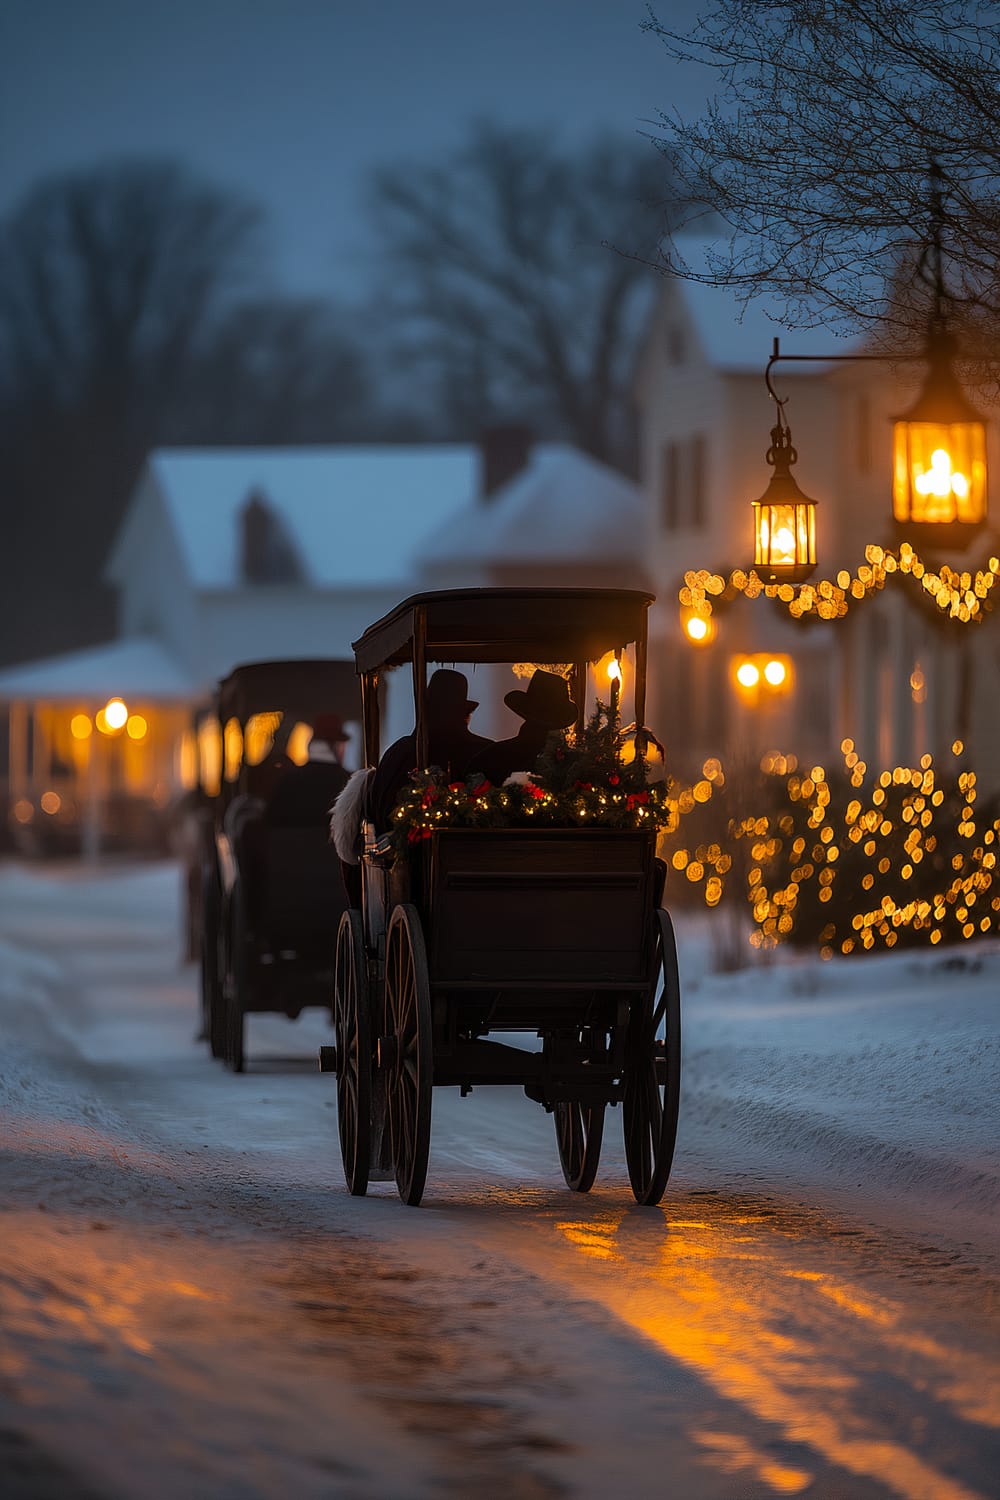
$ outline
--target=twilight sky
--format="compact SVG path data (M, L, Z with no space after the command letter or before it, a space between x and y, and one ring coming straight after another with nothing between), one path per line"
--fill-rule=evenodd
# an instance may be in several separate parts
M221 183L249 190L272 212L277 266L289 290L353 292L364 260L364 233L359 218L367 169L383 161L426 158L460 143L467 123L478 117L551 127L570 141L606 127L627 133L645 130L661 108L699 109L708 80L679 74L653 37L639 28L648 11L645 0L0 0L0 214L41 173L128 152L179 156ZM698 0L653 0L660 19L684 26L698 10Z

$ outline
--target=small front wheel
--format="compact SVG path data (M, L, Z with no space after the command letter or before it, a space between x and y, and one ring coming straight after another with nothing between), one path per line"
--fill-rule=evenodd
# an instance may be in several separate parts
M679 1105L681 1025L679 979L675 938L668 912L661 910L654 912L654 959L653 980L647 993L633 1004L628 1021L623 1102L623 1121L626 1157L632 1189L638 1204L653 1206L660 1202L669 1178L675 1145Z
M386 936L385 982L385 1055L382 1065L388 1068L387 1095L390 1141L397 1188L403 1201L413 1207L420 1203L426 1179L430 1140L432 1072L433 1065L430 990L426 952L419 916L414 905L400 904L393 909Z
M556 1103L554 1110L556 1134L561 1165L567 1186L574 1191L585 1193L593 1186L600 1159L605 1117L605 1105L585 1105L575 1101Z

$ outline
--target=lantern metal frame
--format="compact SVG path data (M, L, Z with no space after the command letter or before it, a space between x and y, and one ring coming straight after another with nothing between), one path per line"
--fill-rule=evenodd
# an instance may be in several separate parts
M804 494L790 471L798 456L783 411L785 401L777 396L769 380L770 364L766 377L769 391L777 406L777 421L771 432L771 442L766 458L775 470L764 494L752 503L754 510L755 550L754 569L765 581L795 583L805 581L816 568L816 548L815 501Z

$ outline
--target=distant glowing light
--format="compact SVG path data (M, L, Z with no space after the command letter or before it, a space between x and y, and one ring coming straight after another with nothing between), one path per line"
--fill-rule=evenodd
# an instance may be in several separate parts
M70 730L73 737L79 740L85 740L91 736L93 727L88 715L80 713L73 716L70 723Z
M148 731L148 722L141 714L133 714L128 717L126 725L126 732L131 739L138 741L144 739Z
M18 823L26 824L32 821L34 814L34 809L32 804L29 800L22 798L15 802L13 809L14 817Z
M62 800L59 794L52 790L48 790L40 797L40 805L43 811L48 814L53 815L58 812L62 804Z
M736 674L737 680L742 687L749 689L758 685L760 676L759 670L753 662L743 661L737 669Z
M105 706L103 710L103 718L110 731L117 731L124 727L129 717L127 706L121 698L112 698Z
M768 684L775 687L780 685L785 681L787 674L785 664L777 659L771 659L764 665L763 674Z
M709 632L708 622L701 616L691 616L686 623L686 631L691 641L700 642L705 640Z

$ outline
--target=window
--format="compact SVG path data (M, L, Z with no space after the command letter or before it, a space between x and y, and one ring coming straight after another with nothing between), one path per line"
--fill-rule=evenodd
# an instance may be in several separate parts
M703 436L699 434L692 439L691 450L690 524L695 529L703 529L705 522L705 441Z
M679 446L675 443L671 442L664 445L661 458L661 520L663 528L667 530L676 529L680 522L679 511Z
M660 491L660 506L661 524L664 530L690 529L702 530L706 523L707 506L706 481L706 446L704 436L699 434L685 443L669 442L663 446L661 458Z
M676 324L669 324L666 330L666 349L668 362L673 365L678 365L684 362L686 355L686 342L683 328Z
M866 393L857 398L855 410L856 456L856 464L859 474L869 474L872 469L872 429L870 400Z

